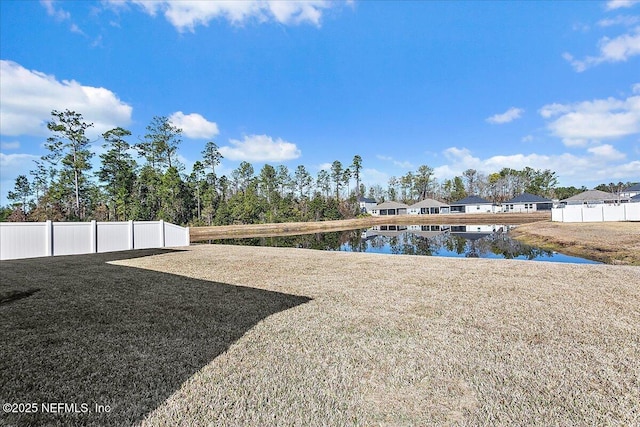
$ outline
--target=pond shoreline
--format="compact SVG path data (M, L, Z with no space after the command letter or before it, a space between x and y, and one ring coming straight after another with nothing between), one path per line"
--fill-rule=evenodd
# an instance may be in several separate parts
M535 212L533 213L462 214L414 215L386 216L372 216L345 220L329 221L256 224L248 224L221 226L197 227L190 227L190 242L197 242L222 239L257 237L286 236L319 232L338 231L343 231L361 228L369 228L375 225L389 224L404 225L436 224L440 225L465 224L492 224L515 225L541 221L550 219L550 212Z
M512 237L524 243L544 249L555 251L603 262L607 264L628 265L640 265L640 222L567 223L545 221L519 225L511 231Z

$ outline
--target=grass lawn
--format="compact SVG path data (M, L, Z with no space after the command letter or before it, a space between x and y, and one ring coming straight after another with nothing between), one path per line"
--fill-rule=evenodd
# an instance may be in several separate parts
M640 425L640 268L626 266L561 264L524 261L443 258L214 245L199 245L183 251L148 251L1 262L2 293L39 289L30 295L0 304L0 341L3 356L0 367L0 402L85 402L111 405L109 414L26 415L2 414L2 423L19 425L70 424L171 426L181 425Z
M97 425L128 426L140 421L158 406L195 373L226 350L258 322L272 314L306 302L308 298L114 265L105 263L123 257L130 258L168 252L160 250L144 250L132 252L5 261L0 264L0 348L0 403L38 403L38 414L0 413L0 425ZM66 413L43 413L41 404L53 402L77 404ZM96 404L109 406L110 412L98 414L94 410ZM40 290L22 298L12 297L34 287ZM83 412L82 403L87 404L91 412Z

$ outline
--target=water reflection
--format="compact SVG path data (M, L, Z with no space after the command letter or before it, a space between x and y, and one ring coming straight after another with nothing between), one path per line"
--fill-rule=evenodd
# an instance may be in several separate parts
M573 257L526 245L509 237L509 231L512 226L500 225L391 225L375 226L365 230L360 229L347 231L288 236L219 240L213 242L240 245L290 247L323 250L433 256L483 258L493 258L554 261L559 262L594 263L594 261Z

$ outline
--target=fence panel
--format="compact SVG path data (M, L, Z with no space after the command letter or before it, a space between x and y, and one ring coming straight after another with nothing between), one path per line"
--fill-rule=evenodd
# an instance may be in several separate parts
M29 223L0 223L0 260L26 258L47 256L51 254L50 226L51 222Z
M164 223L164 230L165 246L171 247L174 246L188 246L190 242L189 241L189 229L172 224L168 223Z
M132 232L130 223L126 222L97 222L97 253L134 249L131 243L132 238L131 233Z
M601 222L603 219L603 205L595 205L591 206L582 206L582 222Z
M53 255L68 255L92 253L95 252L95 243L93 235L93 231L94 223L85 223L53 222Z
M37 223L0 223L0 260L60 255L85 254L99 252L107 252L134 249L153 248L189 245L189 229L160 221L116 222L55 222L48 221Z
M552 211L552 221L557 222L563 222L563 219L564 209L560 208L553 208Z
M631 221L640 221L640 203L626 203L619 205L612 205L600 204L588 206L584 205L569 205L562 208L556 208L552 209L552 221L567 222L608 222Z
M625 219L628 221L640 221L640 203L629 203L622 206L626 207L625 208Z
M602 221L608 222L623 221L625 220L625 206L621 205L602 205Z
M145 222L139 221L134 221L134 249L157 248L163 246L161 232L160 234L161 226L161 221L149 221Z

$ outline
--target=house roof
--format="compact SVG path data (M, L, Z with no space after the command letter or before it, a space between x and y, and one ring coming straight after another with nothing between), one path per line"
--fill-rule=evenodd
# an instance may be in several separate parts
M414 204L409 207L414 208L418 208L437 207L447 207L448 205L438 201L434 199L425 199L421 201Z
M488 204L492 204L492 202L475 195L471 195L453 203L451 205L467 205Z
M640 194L634 196L629 199L633 202L640 202Z
M503 203L511 204L518 203L551 203L552 201L548 199L529 193L525 192Z
M624 189L623 192L633 192L640 191L640 183L633 185Z
M387 201L377 205L378 210L379 209L393 209L404 208L408 208L409 206L403 203L398 202L394 201Z
M620 199L617 195L599 190L588 190L568 198L561 201L564 202L581 202L612 201L616 201Z
M358 198L358 202L371 203L377 203L375 199L372 198L360 197Z

